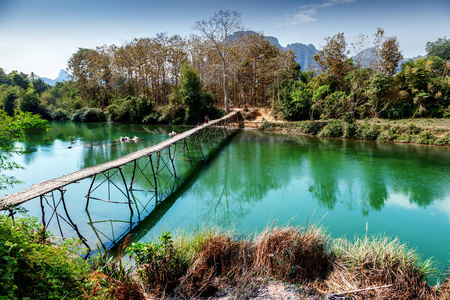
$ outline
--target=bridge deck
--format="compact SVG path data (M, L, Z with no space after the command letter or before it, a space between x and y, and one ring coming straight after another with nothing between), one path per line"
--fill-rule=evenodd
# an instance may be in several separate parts
M112 169L120 167L141 158L163 150L179 141L184 139L205 128L218 123L234 116L239 111L234 111L219 119L213 120L200 126L196 127L166 140L156 145L134 152L112 161L83 169L74 172L57 178L41 182L21 191L0 198L0 203L3 206L16 206L35 198L61 188L69 184L85 179Z

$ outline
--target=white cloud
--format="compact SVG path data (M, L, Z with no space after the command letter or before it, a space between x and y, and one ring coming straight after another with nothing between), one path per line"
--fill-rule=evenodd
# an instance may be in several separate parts
M419 206L415 203L411 203L409 197L405 195L392 193L385 203L386 206L395 206L410 210L414 210L419 209Z
M448 218L448 222L450 223L450 197L447 197L442 200L438 200L433 202L430 206L431 207L442 213L446 214Z
M319 9L336 5L344 3L351 3L357 0L327 0L320 4L311 4L302 6L298 8L297 12L288 15L280 21L278 25L283 26L290 26L300 24L309 23L317 21L316 15Z

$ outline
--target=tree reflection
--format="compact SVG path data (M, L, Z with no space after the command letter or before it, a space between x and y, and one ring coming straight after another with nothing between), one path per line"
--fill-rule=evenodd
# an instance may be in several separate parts
M363 215L368 215L371 210L381 211L392 193L399 193L409 198L410 203L416 203L420 206L427 206L436 200L443 199L450 194L448 150L440 148L433 149L414 145L397 145L336 139L322 139L298 136L297 137L253 132L239 135L211 166L191 193L203 199L204 218L220 215L221 222L229 224L242 218L251 211L253 203L263 200L269 192L276 192L289 187L296 179L307 178L311 185L303 191L305 195L309 194L322 206L332 211L338 203L350 209L355 209L355 203ZM445 162L434 157L434 153L447 158Z
M301 179L308 183L299 196L314 198L324 209L333 210L338 205L342 205L348 209L359 209L363 215L382 210L392 193L402 195L412 204L425 207L436 201L448 198L450 194L450 148L395 144L386 144L340 139L333 139L254 132L243 132L235 137L229 145L221 150L217 157L206 166L202 172L206 176L199 176L193 189L188 192L203 200L201 218L208 219L212 216L219 216L221 222L229 224L246 216L257 202L263 201L269 194L291 189L295 182ZM52 122L52 131L46 133L30 132L24 144L25 150L36 151L58 140L67 141L72 137L81 142L76 147L83 147L80 168L84 168L113 160L126 154L158 143L167 138L167 133L174 129L179 132L188 128L123 124ZM134 135L142 137L143 141L137 144L120 143L113 141L119 137ZM189 164L176 161L177 174L184 179L189 176ZM123 168L126 177L131 177L133 170L132 163ZM165 181L172 180L169 175L158 178L162 186ZM150 190L151 184L141 183L140 188Z

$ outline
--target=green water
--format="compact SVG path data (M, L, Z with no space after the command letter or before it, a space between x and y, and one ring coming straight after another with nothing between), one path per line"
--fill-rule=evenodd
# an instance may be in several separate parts
M198 163L192 168L182 162L178 163L180 181L175 181L167 176L166 200L157 202L152 192L133 192L135 209L132 216L126 205L97 202L91 203L87 214L84 209L89 180L68 186L66 194L70 214L84 236L93 244L99 239L106 248L131 228L133 241L147 241L160 234L162 230L171 231L181 228L189 232L205 225L215 225L225 228L234 228L238 233L247 234L261 230L269 224L293 224L320 223L332 237L363 235L383 233L394 236L416 248L424 258L434 257L444 269L450 258L450 148L414 145L391 144L264 133L246 130L237 135L206 163ZM31 153L14 158L26 168L14 174L27 183L14 187L17 191L34 183L119 157L124 154L159 142L167 138L167 132L188 129L172 127L133 125L54 123L50 134L35 133L29 136L23 147ZM120 144L112 140L125 135L137 135L145 140L137 144ZM25 205L32 215L40 216L39 201L33 200ZM131 166L127 166L124 171L127 177L131 175ZM68 137L73 137L76 141L71 143ZM149 188L142 182L142 189Z

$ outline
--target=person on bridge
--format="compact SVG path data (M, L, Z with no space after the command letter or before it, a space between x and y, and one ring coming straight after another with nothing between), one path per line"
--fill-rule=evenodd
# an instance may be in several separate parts
M209 119L207 115L205 117L205 123L208 123Z

